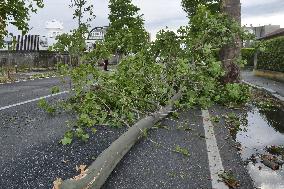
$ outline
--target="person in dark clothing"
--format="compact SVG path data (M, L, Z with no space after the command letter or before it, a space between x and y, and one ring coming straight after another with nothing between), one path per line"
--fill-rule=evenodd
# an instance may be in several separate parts
M108 59L105 59L104 62L104 71L108 71L107 67L108 67L109 62Z

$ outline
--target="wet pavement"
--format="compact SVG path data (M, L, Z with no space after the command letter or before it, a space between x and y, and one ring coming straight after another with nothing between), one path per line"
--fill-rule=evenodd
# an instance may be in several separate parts
M232 148L225 153L222 149L220 152L223 159L224 167L226 167L226 159L230 160L231 150L236 149L238 150L243 162L251 177L254 183L254 187L261 189L284 189L284 167L282 164L284 160L284 139L284 108L280 101L271 97L268 93L257 91L259 90L253 90L252 102L243 107L230 108L217 106L212 108L211 112L213 116L218 116L219 120L214 123L216 133L221 132L227 132L228 137L223 139L219 140L219 145L230 144ZM233 169L241 164L236 161L230 161L231 162L227 165ZM272 152L271 148L273 149L278 148L282 150ZM230 142L228 138L232 137L236 142ZM232 121L232 117L236 117L236 121ZM229 130L228 131L221 129L225 127ZM236 130L232 129L233 125Z
M250 83L258 86L263 87L269 90L275 91L278 94L284 98L284 83L282 82L276 81L269 79L261 77L254 76L252 71L248 71L242 71L242 73L241 75L243 80Z
M65 113L57 117L51 117L38 108L36 102L30 103L0 111L0 144L1 148L0 161L0 188L14 189L47 189L52 187L52 182L57 178L67 179L77 175L76 166L81 164L90 165L98 155L126 130L106 127L97 127L98 131L96 135L93 135L87 143L77 141L70 146L64 146L57 144L66 130L65 120L70 119ZM193 109L181 113L178 120L168 118L164 120L160 126L149 131L147 136L139 141L122 160L115 169L103 187L103 189L126 189L139 188L143 189L178 188L182 189L189 188L212 189L208 160L208 153L206 147L206 139L202 121L201 109ZM252 104L242 109L231 109L221 106L215 106L209 109L211 116L218 116L222 119L214 124L214 130L224 169L231 171L240 184L240 189L253 189L254 185L262 189L284 189L284 177L283 168L274 171L261 163L260 155L268 153L265 148L272 145L284 145L284 114L283 109L272 109L267 102L260 105ZM51 93L49 88L59 82L55 78L41 81L30 81L23 83L7 84L0 86L0 106L6 106L12 103L30 99ZM230 136L230 131L226 126L226 120L221 116L233 112L242 118L240 130L234 136ZM257 162L247 161L254 154ZM237 145L236 141L240 143L241 151ZM55 102L58 98L50 99Z
M241 155L244 161L249 159L247 168L252 178L255 182L255 186L264 189L284 189L284 168L280 166L280 170L273 170L261 163L261 156L266 155L272 156L273 155L267 152L266 148L273 145L278 146L284 145L284 111L280 108L262 109L252 105L249 108L248 112L242 115L242 118L248 121L242 124L241 129L238 133L236 137L236 141L240 143L242 147ZM282 159L281 155L276 158Z
M149 131L147 136L135 145L114 170L106 182L102 189L134 189L132 188L146 189L212 189L211 179L208 161L208 153L206 147L206 139L202 121L201 110L197 109L193 109L181 113L178 120L164 120L161 124L163 127L159 129L153 129ZM216 137L222 160L225 171L231 171L238 181L240 185L239 189L250 189L254 188L252 182L243 162L236 149L232 147L235 143L231 138L224 140L228 135L227 131L224 127L220 127L217 131ZM186 149L190 154L188 157L180 153L174 152L176 145ZM216 112L213 109L210 113Z

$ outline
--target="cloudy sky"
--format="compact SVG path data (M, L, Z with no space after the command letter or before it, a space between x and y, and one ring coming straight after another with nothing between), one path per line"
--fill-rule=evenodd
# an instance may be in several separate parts
M187 21L186 15L180 5L181 0L133 0L134 3L141 8L141 13L143 13L147 30L154 34L159 30L164 28L167 26L171 29L175 30L182 25L186 25ZM267 24L274 24L284 26L284 0L241 0L242 4L242 24L252 24L255 26ZM45 22L54 19L58 20L64 23L64 30L67 32L76 25L72 19L72 10L68 6L70 0L44 0L45 4L45 8L40 10L37 15L32 15L30 23L30 27L32 28L31 33L44 35L46 34L45 27ZM96 18L92 25L95 26L99 26L108 25L108 0L91 0L94 2Z

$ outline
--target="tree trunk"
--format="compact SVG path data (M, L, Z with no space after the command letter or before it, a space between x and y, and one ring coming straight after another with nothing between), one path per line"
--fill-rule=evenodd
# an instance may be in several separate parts
M225 75L222 79L223 84L229 83L233 83L240 82L240 69L238 65L234 63L240 55L241 46L241 42L240 37L236 37L235 42L235 44L229 45L229 44L222 47L220 51L220 57L222 61L226 74ZM235 20L241 25L241 7L240 0L222 0L222 6L221 8L222 12L226 14L231 18Z

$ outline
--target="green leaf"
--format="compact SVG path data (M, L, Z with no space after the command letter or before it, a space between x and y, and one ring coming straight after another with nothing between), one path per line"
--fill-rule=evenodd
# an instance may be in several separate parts
M97 133L97 129L93 128L91 129L93 134L96 134Z
M174 152L179 153L185 156L189 157L190 155L189 151L187 149L183 148L178 145L177 145L174 151Z
M72 143L72 138L67 137L65 136L61 141L62 144L64 145L68 145Z
M59 87L58 86L54 86L53 88L52 86L51 93L54 94L61 92L60 91Z
M81 136L82 140L86 142L90 137L89 134L84 134Z

